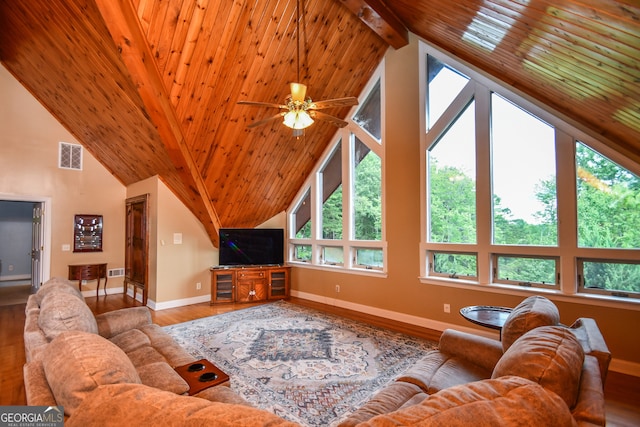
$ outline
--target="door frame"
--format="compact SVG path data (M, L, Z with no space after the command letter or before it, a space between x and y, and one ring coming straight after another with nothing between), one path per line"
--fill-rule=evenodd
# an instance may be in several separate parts
M51 197L43 196L0 193L0 200L40 203L42 204L41 241L40 267L39 278L32 277L32 282L41 284L50 278L51 264L51 235L52 231L51 218Z

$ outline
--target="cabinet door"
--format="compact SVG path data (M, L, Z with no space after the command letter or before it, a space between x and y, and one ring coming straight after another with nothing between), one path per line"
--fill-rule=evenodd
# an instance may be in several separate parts
M212 303L232 302L234 301L235 279L235 271L214 271L212 275Z
M236 302L248 302L252 301L252 296L253 284L251 280L243 279L238 279L236 286Z
M274 269L269 271L269 292L268 299L280 299L285 298L289 296L289 268L283 268L281 269Z
M236 284L237 288L236 293L236 301L239 302L262 301L267 299L268 294L267 275L265 271L261 269L243 269L242 271L238 271Z
M266 278L265 278L254 281L253 288L254 292L253 297L253 301L262 301L267 300L268 296L268 284Z

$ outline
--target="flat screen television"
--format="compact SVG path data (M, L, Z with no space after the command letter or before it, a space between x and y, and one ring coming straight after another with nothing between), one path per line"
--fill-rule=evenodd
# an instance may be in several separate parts
M234 228L224 228L219 230L219 265L224 266L261 265L279 265L284 263L284 233L283 229L258 228L254 229Z

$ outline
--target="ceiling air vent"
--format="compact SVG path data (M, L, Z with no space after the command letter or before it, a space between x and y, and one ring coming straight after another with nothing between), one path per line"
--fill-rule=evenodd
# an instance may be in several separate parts
M82 170L82 146L77 144L73 144L64 142L60 142L59 147L59 168L63 169Z

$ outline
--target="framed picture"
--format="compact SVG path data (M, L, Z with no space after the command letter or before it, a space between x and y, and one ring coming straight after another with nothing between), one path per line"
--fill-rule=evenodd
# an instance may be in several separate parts
M74 252L102 252L103 228L103 219L102 215L81 215L79 214L74 216Z

